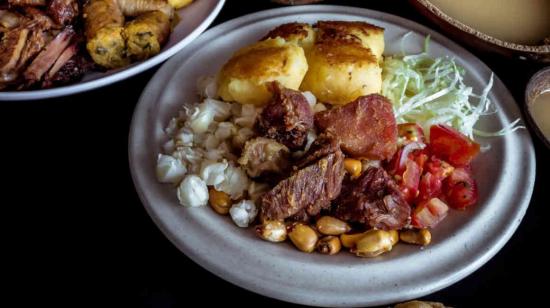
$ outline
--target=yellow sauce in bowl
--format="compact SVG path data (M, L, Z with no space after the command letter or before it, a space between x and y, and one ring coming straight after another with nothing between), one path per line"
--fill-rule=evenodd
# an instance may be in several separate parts
M529 45L539 45L545 37L550 36L550 0L428 0L446 14L455 19L481 32L504 41Z

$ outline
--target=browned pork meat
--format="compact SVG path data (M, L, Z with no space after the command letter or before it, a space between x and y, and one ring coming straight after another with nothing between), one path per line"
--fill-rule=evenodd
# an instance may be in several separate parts
M322 134L312 143L309 149L296 163L294 168L298 169L308 165L327 155L335 152L341 150L337 139L330 136L327 136Z
M315 163L296 172L290 177L282 181L278 184L270 191L263 195L261 199L261 213L264 218L279 220L287 218L297 214L303 214L304 209L309 216L317 215L321 210L329 207L331 201L335 199L340 193L342 181L344 176L343 159L343 155L341 151L337 151L319 160Z
M307 141L307 133L309 129L313 127L313 114L310 106L304 96L298 91L282 88L277 82L271 83L271 88L274 95L272 100L263 110L256 124L256 128L261 135L269 138L274 139L283 144L293 151L303 149Z
M85 73L93 68L94 64L91 60L86 58L79 53L71 58L52 76L48 73L45 78L42 84L42 88L51 88L49 87L64 85L74 81L80 79Z
M382 168L370 167L357 179L353 181L347 178L344 182L341 195L335 202L335 216L343 220L361 223L369 227L386 230L393 230L400 229L409 224L411 211L410 206L403 198L396 184Z
M388 159L392 157L397 148L397 127L391 104L385 97L375 94L359 97L354 101L343 106L320 112L315 115L315 125L323 132L338 139L343 151L351 156L378 160Z
M79 13L79 8L77 0L51 0L49 4L47 9L48 13L57 24L64 25L68 25L73 23L77 17Z
M252 177L275 175L284 173L288 168L288 157L289 151L287 147L271 139L259 137L246 142L240 158L238 162L243 165L248 175Z
M73 44L66 48L57 59L50 69L45 77L47 78L49 77L53 77L71 58L77 54L78 50L78 45L77 43L73 43Z
M23 75L30 85L31 84L40 81L46 72L51 68L62 53L69 44L75 33L69 26L61 32L41 51L27 68Z
M43 31L39 28L35 28L33 27L29 36L26 44L22 52L21 57L19 61L19 66L23 67L28 64L28 62L34 58L47 44L51 39L47 33Z
M7 10L0 9L0 33L16 27L19 26L22 21L23 17L19 14L17 13L11 12Z
M52 29L60 29L60 26L55 23L43 10L37 8L31 7L25 7L24 11L26 19L27 19L25 27L32 28L37 30L46 31Z
M18 64L28 36L29 34L29 30L24 28L19 28L8 31L0 41L0 88L6 87L6 86L17 78Z

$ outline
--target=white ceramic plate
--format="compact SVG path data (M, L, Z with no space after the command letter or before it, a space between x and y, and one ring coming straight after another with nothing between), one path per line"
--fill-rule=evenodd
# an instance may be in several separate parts
M425 27L405 19L379 12L356 8L323 5L290 7L266 11L242 17L222 24L206 32L162 67L146 88L135 111L130 134L129 151L130 167L138 193L151 217L168 238L183 252L200 265L224 279L245 288L264 295L291 302L313 305L332 306L354 306L377 305L414 298L439 290L467 276L494 256L511 236L521 221L530 200L535 176L535 160L532 142L527 131L523 130L501 138L479 140L484 144L491 144L491 151L480 154L474 163L474 172L479 185L480 195L479 204L464 212L452 211L448 218L433 231L433 244L423 249L416 246L399 244L389 253L375 259L362 259L345 252L335 256L301 253L288 244L276 244L265 242L255 236L253 230L237 228L229 218L217 215L209 207L188 209L179 206L174 187L157 183L155 176L155 161L161 145L167 140L162 130L184 102L196 102L195 81L201 76L214 74L236 49L257 40L278 24L297 21L313 23L319 20L361 20L385 27L386 54L399 53L399 40L406 32L413 31L404 48L409 52L420 52L425 35L431 35L431 52L433 56L451 55L469 72L466 81L479 92L485 85L491 73L488 67L467 51L441 35ZM515 102L500 80L496 77L490 96L500 110L499 114L483 121L481 127L495 129L521 116Z
M158 64L172 56L186 46L205 31L219 13L226 0L199 0L184 8L177 11L177 13L180 17L180 21L173 30L168 41L159 54L144 61L138 62L120 69L110 70L104 73L96 72L87 73L82 80L76 83L65 86L50 89L26 91L0 92L0 101L7 101L30 100L43 99L69 95L90 90L117 82L133 76L150 68Z

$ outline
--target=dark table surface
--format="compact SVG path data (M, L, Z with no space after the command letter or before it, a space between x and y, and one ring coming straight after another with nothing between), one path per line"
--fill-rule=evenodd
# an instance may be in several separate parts
M128 132L133 110L142 90L159 67L156 67L135 77L103 88L73 96L40 101L0 103L0 120L3 148L2 152L3 198L4 256L3 293L23 306L37 300L43 306L67 305L78 307L92 304L103 307L118 304L122 306L168 307L184 306L198 300L205 305L212 304L257 306L284 303L249 292L220 279L192 262L165 238L147 215L136 194L130 175L127 156ZM532 275L540 275L547 271L548 258L542 250L548 239L543 221L548 215L548 199L545 194L550 178L550 152L538 139L533 138L537 159L536 185L527 214L512 238L500 252L480 269L458 283L424 298L459 307L479 306L504 299L507 303L541 301L546 297L542 282L536 282ZM543 66L504 58L471 50L486 63L507 86L519 104L523 104L523 91L530 76ZM437 30L436 26L421 16L406 1L324 1L328 3L370 8L402 16ZM266 0L244 1L229 0L214 24L257 11L280 6Z

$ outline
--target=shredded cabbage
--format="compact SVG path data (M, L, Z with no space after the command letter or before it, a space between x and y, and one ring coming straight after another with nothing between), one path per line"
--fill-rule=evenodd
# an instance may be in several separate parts
M473 139L474 135L479 136L500 136L524 127L519 125L519 118L497 132L486 132L473 128L480 117L496 112L494 106L488 97L489 92L494 82L492 73L487 84L480 95L474 94L472 88L463 83L465 69L455 63L454 59L447 57L433 58L429 56L429 36L425 39L424 52L418 54L386 57L383 66L383 73L382 94L392 101L396 118L398 123L415 122L422 126L427 135L431 125L444 123L453 127ZM402 38L406 39L407 35Z

